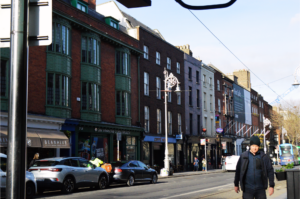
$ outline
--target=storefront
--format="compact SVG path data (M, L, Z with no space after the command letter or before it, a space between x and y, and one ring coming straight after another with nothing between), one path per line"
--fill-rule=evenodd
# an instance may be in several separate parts
M196 157L198 158L200 163L199 167L201 167L201 161L203 158L205 153L204 152L204 146L200 146L200 136L188 136L187 141L187 164L186 168L189 172L190 171L194 170L193 161L194 163L194 158Z
M28 128L27 131L27 163L29 163L32 159L33 158L35 153L39 153L39 157L40 159L60 156L59 151L60 153L60 149L69 149L70 147L69 140L65 135L64 133L59 131L46 129L40 129ZM8 139L7 138L7 127L5 127L1 126L0 134L0 147L1 153L7 154Z
M141 138L141 134L143 129L139 127L132 127L102 122L91 122L79 120L72 119L68 119L63 126L62 129L71 132L71 146L72 156L76 156L83 157L89 160L93 158L98 158L106 162L112 163L117 161L118 153L119 155L119 161L124 162L131 160L140 160ZM117 140L117 135L120 135L120 141ZM119 152L117 146L119 141Z
M154 136L150 136L146 135L143 141L143 155L142 160L144 163L154 167L160 172L160 168L164 168L165 150L165 137ZM168 137L168 156L170 163L174 166L172 167L176 167L178 161L178 157L176 157L176 138L170 137Z

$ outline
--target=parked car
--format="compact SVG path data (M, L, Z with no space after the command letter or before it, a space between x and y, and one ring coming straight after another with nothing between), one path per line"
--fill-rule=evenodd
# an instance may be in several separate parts
M67 158L54 158L42 159L35 162L32 167L29 168L29 171L33 173L36 178L38 191L40 193L47 189L58 190L62 190L63 193L72 193L76 188L81 187L95 187L98 189L104 189L108 186L109 182L109 177L107 173L104 169L100 167L96 167L87 160L83 158L79 157L69 157Z
M235 171L236 169L237 164L240 157L241 156L233 155L231 156L226 156L225 161L225 170L230 171Z
M141 181L149 181L153 184L157 183L158 179L157 172L153 169L150 168L143 163L139 161L135 160L132 160L120 166L115 166L111 175L113 176L113 181L116 182L124 182L129 186L135 185L134 184L134 182Z
M26 186L26 198L31 198L36 194L37 190L37 185L36 180L33 174L27 171L26 174L26 180L25 178ZM1 181L0 185L1 189L1 193L3 193L4 194L6 190L6 173L7 155L0 153L0 171Z

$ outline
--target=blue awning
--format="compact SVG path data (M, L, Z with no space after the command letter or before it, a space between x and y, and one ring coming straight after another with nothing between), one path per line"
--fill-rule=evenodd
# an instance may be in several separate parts
M145 136L144 141L145 142L154 142L165 143L165 137L153 136ZM172 138L168 137L168 143L176 143L176 138Z

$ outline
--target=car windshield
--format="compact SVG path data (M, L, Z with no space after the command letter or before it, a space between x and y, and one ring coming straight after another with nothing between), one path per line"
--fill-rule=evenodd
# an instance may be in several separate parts
M59 162L60 161L48 160L39 160L41 161L37 161L31 166L34 167L43 167L52 166L56 166Z
M282 156L291 156L291 147L289 146L281 146L280 148L282 152Z

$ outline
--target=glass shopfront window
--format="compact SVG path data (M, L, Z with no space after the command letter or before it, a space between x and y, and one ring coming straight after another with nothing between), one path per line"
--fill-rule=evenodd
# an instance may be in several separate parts
M175 153L174 150L175 152L174 148L174 144L168 144L169 159L173 165L174 163L175 165Z
M108 140L107 138L99 137L94 137L92 138L91 153L91 157L94 158L98 158L103 161L106 162L108 162Z
M143 162L146 164L150 164L150 143L148 142L143 142L143 153L142 151L143 155Z
M127 155L126 153L127 157L126 155L127 160L135 160L137 159L136 156L137 158L136 153L136 138L131 136L127 136L126 143L126 149Z
M91 154L90 156L91 150L91 136L87 135L79 135L78 140L78 155L81 157L86 158L84 159L90 160L91 158Z
M191 163L195 162L194 161L194 157L197 157L199 159L200 154L199 151L199 145L196 143L195 143L191 145Z

